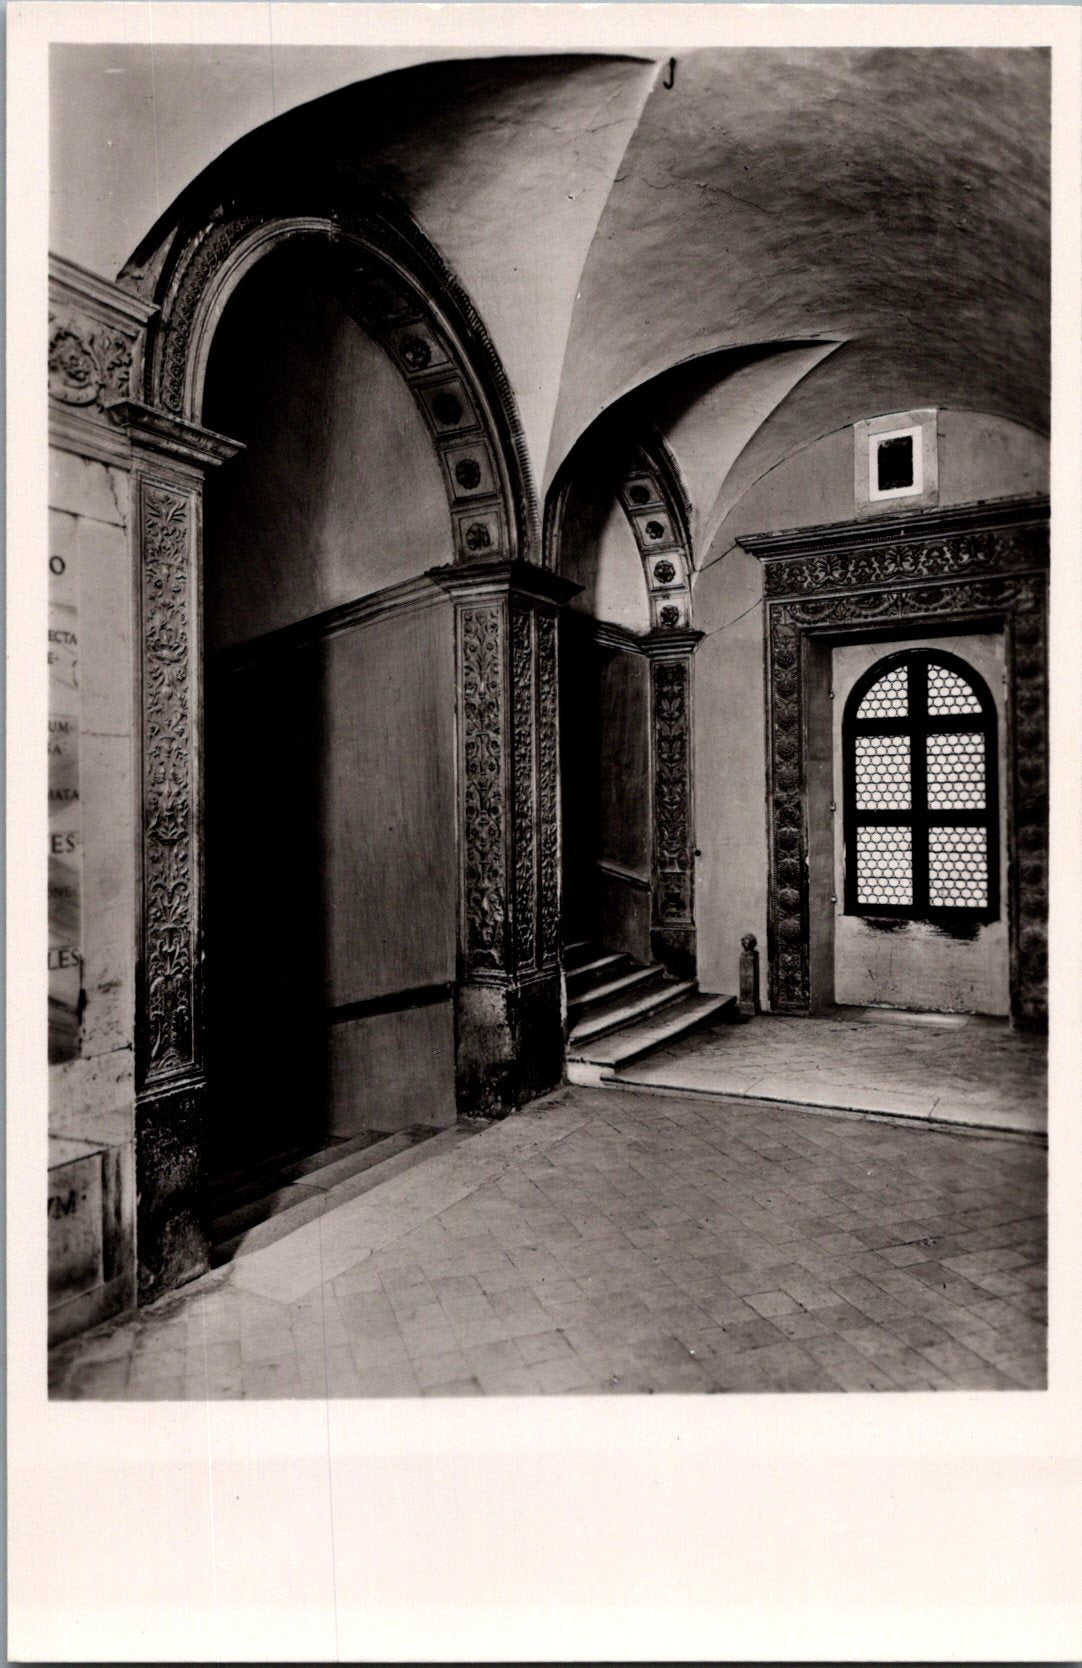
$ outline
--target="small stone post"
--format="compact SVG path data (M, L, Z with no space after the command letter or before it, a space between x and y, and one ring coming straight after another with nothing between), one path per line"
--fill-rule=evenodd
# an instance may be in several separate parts
M739 986L738 1009L740 1016L746 1018L755 1017L760 1011L759 980L759 956L757 948L757 940L755 934L745 934L741 940L742 949L739 960Z

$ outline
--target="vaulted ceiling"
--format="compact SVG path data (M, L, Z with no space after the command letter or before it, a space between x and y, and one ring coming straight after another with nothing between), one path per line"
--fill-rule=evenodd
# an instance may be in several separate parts
M379 49L68 47L54 49L54 249L111 278L179 194L238 139L287 130L313 169L342 166L396 194L459 278L488 329L515 393L536 478L546 486L602 411L646 409L670 445L689 491L696 545L708 539L739 492L794 447L863 416L925 404L988 411L1046 432L1048 407L1048 53L1039 50L709 49L669 59L635 56L423 57Z

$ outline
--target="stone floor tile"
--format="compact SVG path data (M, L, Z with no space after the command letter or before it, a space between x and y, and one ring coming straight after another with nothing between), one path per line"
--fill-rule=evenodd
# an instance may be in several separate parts
M442 1385L449 1384L472 1377L468 1362L464 1353L457 1348L416 1358L411 1361L411 1366L419 1387L423 1391Z
M428 1284L425 1270L416 1263L406 1263L399 1266L392 1266L381 1271L381 1281L385 1292L390 1293L398 1289Z
M723 1328L728 1339L742 1352L776 1344L783 1341L781 1332L769 1320L760 1318L747 1321L737 1322Z
M796 1313L800 1307L796 1301L784 1292L776 1290L747 1295L743 1301L758 1314L766 1319Z
M1002 1387L1010 1382L1009 1376L1002 1373L994 1366L955 1340L948 1340L942 1343L926 1346L919 1352L936 1367L951 1378L959 1388L973 1389L995 1387Z
M875 1390L893 1390L898 1387L889 1373L878 1367L842 1336L808 1339L803 1346L811 1357L830 1375L841 1389L862 1391Z
M527 1275L507 1257L504 1264L490 1268L479 1270L475 1276L483 1293L490 1296L503 1291L523 1288L527 1283Z
M460 1336L449 1319L440 1311L432 1320L401 1326L401 1337L406 1353L411 1360L457 1348Z
M529 1366L545 1361L571 1358L575 1353L566 1335L557 1329L544 1332L531 1334L514 1340L524 1363Z
M246 1399L261 1400L292 1399L301 1394L301 1375L299 1363L295 1357L288 1356L272 1360L265 1359L244 1363L242 1369L242 1394Z
M412 1371L408 1366L364 1368L358 1365L358 1396L363 1397L392 1397L417 1395L420 1388Z
M129 1363L127 1359L111 1360L102 1362L76 1365L70 1370L65 1382L65 1393L79 1399L95 1400L120 1398L126 1395L129 1381Z
M354 1340L350 1350L359 1371L377 1368L407 1367L410 1359L406 1345L401 1336L386 1338L365 1338Z
M834 1330L819 1311L811 1312L798 1309L795 1313L772 1317L772 1323L783 1336L796 1341L812 1337L824 1336Z
M599 1375L578 1357L553 1359L532 1365L529 1369L532 1381L537 1391L541 1393L572 1393L595 1387L599 1382Z
M998 1363L1000 1370L1020 1388L1029 1389L1045 1389L1048 1384L1047 1356L1041 1351L1004 1358Z

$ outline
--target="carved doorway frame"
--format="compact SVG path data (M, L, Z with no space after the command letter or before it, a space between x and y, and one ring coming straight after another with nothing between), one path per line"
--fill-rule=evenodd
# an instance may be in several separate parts
M651 630L641 634L603 621L594 621L595 641L623 652L643 655L650 660L649 700L650 902L650 954L682 979L696 974L693 706L693 654L703 635L693 627L692 585L694 569L688 500L675 460L659 433L633 441L622 436L613 443L615 495L633 535L642 566ZM549 498L544 541L546 566L559 567L566 502L575 478L574 456L560 471Z
M950 626L1004 630L1007 674L1007 737L1004 773L1008 799L1008 913L1011 1016L1016 1025L1041 1029L1047 1022L1048 815L1047 640L1048 498L1028 497L880 519L740 538L740 544L763 563L767 664L768 802L768 944L771 1008L779 1013L806 1014L823 1004L823 978L817 974L813 908L823 900L810 837L812 782L809 739L829 717L815 665L833 642L859 633L918 634Z
M542 762L555 758L555 707L544 695L555 660L556 608L568 589L542 570L534 490L512 395L482 323L440 257L411 223L384 200L327 201L315 212L294 212L288 183L279 202L243 207L225 193L205 219L189 211L126 268L121 281L141 296L151 320L136 347L129 398L112 405L110 417L127 431L132 450L133 537L139 632L139 789L141 839L137 905L135 1157L139 1296L143 1302L203 1271L207 1263L204 1159L207 1112L203 992L202 509L205 475L237 454L239 443L201 426L203 388L214 331L236 286L256 262L283 243L303 237L329 243L341 254L351 312L394 361L420 410L441 467L453 532L450 565L428 577L451 591L446 575L472 575L471 597L489 596L495 608L497 690L489 714L499 729L498 838L483 855L505 865L486 895L501 911L497 961L471 937L469 899L478 895L477 844L461 831L470 805L460 804L459 891L466 904L460 943L455 1020L465 1013L465 1063L459 1036L458 1095L472 1094L478 1110L501 1110L560 1077L559 950L548 927L537 961L553 1014L556 1049L525 1086L509 1078L523 1027L517 947L524 941L516 879L528 866L507 853L507 841L527 838L541 853L540 890L557 869L537 824L548 818L556 839L555 788L506 763L508 713L516 712L516 741ZM474 672L464 614L455 633L460 724ZM559 904L534 890L534 914L547 923ZM520 676L543 691L524 708L515 683ZM528 633L507 600L514 591L531 614Z

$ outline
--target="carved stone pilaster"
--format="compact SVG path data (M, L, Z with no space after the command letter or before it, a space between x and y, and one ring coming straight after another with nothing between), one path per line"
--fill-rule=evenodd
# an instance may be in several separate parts
M1017 1024L1040 1027L1047 1019L1048 797L1047 684L1047 622L1048 500L1030 498L740 539L763 562L768 656L768 796L770 809L769 952L771 1006L781 1012L806 1013L814 1003L811 979L805 715L807 641L896 625L910 635L944 624L1004 626L1007 650L1009 914L1011 1013Z
M205 1085L203 1055L201 944L202 852L200 520L203 464L224 459L239 449L236 444L191 426L184 445L149 412L138 421L126 407L134 462L134 521L140 637L141 875L136 1047L136 1156L138 1284L142 1302L198 1274L207 1266L202 1177Z
M460 779L459 814L460 884L459 977L457 988L457 1069L459 1110L497 1116L556 1083L562 1072L559 951L559 876L557 686L557 610L576 587L535 565L503 561L436 569L430 575L455 599Z
M661 630L642 639L642 648L651 660L653 817L653 845L651 919L651 949L654 957L680 976L693 976L696 962L696 942L694 918L694 846L692 740L692 656L702 633L688 630Z

